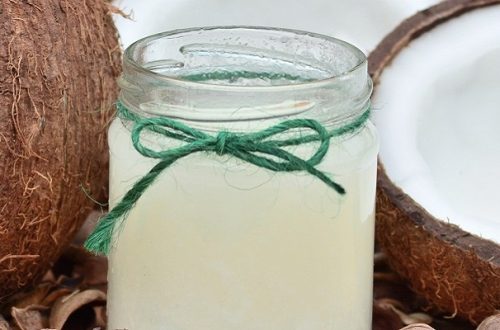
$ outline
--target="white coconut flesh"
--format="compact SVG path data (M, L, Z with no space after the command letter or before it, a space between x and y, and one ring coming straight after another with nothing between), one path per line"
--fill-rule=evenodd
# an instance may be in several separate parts
M380 157L391 180L436 218L457 225L467 232L500 243L500 5L476 10L442 24L412 41L383 72L374 99L374 118L380 134L381 144Z

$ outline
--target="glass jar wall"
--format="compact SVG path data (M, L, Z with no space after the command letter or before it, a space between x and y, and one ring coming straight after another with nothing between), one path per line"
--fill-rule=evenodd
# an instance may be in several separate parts
M108 311L110 328L206 330L247 329L297 330L336 329L369 330L371 326L373 238L377 141L374 127L367 121L343 134L332 134L327 154L315 168L345 188L345 194L341 194L307 171L273 171L235 157L229 153L204 151L189 154L170 165L144 193L115 232L110 257ZM213 137L222 131L242 135L259 131L291 119L311 119L318 122L329 132L337 132L363 119L369 109L371 87L365 56L356 48L340 40L300 31L244 27L219 27L168 32L142 39L128 48L125 54L119 102L127 111L142 118L170 118ZM109 130L110 164L110 207L115 206L125 193L160 160L140 155L131 141L132 120L116 117ZM141 135L142 143L155 150L171 150L190 142L165 137L154 132L146 132ZM307 159L318 150L318 141L282 148L302 159ZM291 129L269 139L291 139L309 134L309 129Z

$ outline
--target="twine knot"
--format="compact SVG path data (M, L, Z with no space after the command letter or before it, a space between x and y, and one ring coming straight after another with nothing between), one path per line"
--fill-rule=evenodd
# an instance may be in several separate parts
M113 232L115 228L132 208L145 191L166 168L179 159L197 152L212 152L220 156L227 154L256 166L279 172L305 171L322 181L340 194L345 194L345 189L316 167L323 159L328 151L331 138L355 131L364 125L369 116L369 110L354 121L330 132L317 121L310 119L290 119L260 131L249 133L236 133L225 131L220 131L214 136L167 117L143 118L129 111L121 103L117 103L119 117L135 122L131 134L133 145L138 152L146 157L160 160L145 176L138 180L122 199L98 224L96 228L84 244L87 249L98 254L107 254L110 248ZM144 130L183 142L181 146L164 150L155 150L142 143L141 137ZM300 158L284 148L318 141L318 146L311 157L307 159ZM281 134L299 128L301 134L283 139L276 138ZM307 130L311 134L304 134Z
M217 134L215 141L215 150L217 155L221 156L227 153L226 147L227 147L228 140L230 141L232 137L232 133L226 131L222 131Z

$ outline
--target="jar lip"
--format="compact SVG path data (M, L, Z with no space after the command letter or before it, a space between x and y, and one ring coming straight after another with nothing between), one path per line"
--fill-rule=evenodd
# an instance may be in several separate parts
M167 83L171 83L179 86L214 90L251 91L273 90L274 91L296 89L302 89L317 88L325 85L344 80L365 66L367 62L367 57L359 48L347 42L337 38L317 33L293 29L261 26L241 25L222 26L195 27L183 29L178 29L162 32L145 37L134 42L124 51L124 65L130 66L138 72L155 78ZM151 70L138 63L133 57L133 55L137 48L152 41L166 37L185 33L200 32L214 30L235 30L240 29L259 31L273 31L290 33L299 36L306 36L321 39L341 45L354 54L358 60L358 63L346 71L327 78L300 82L292 84L274 85L261 86L249 85L212 84L201 81L192 81L172 76L168 76Z

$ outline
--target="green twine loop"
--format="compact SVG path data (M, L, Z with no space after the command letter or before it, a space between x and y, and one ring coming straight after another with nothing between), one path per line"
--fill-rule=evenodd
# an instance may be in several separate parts
M287 120L263 130L251 133L234 133L223 130L214 136L188 126L178 121L165 117L143 118L131 112L118 102L117 109L120 117L135 122L131 134L133 144L136 150L143 156L160 160L145 176L138 180L122 199L107 215L103 217L85 243L85 247L90 251L99 254L108 254L114 229L123 219L132 208L145 191L166 168L179 159L197 152L213 152L220 156L227 154L259 167L265 168L277 172L284 172L305 171L316 177L340 194L345 194L344 188L314 167L321 162L328 151L331 138L355 131L364 125L370 114L369 109L353 122L329 132L317 121L310 119L295 119ZM144 130L151 131L166 137L186 142L181 147L158 151L149 148L141 143L141 134ZM287 151L283 147L305 144L312 142L320 142L319 146L314 154L307 160L302 159ZM310 129L313 133L283 140L270 138L292 129Z
M239 79L243 78L246 79L255 79L274 80L274 81L282 79L287 81L288 83L292 81L301 82L307 82L314 81L314 79L308 79L297 75L293 75L285 73L262 72L258 72L242 70L240 71L212 71L208 72L191 74L182 76L182 79L196 82L212 80L224 80L230 83L233 83Z

